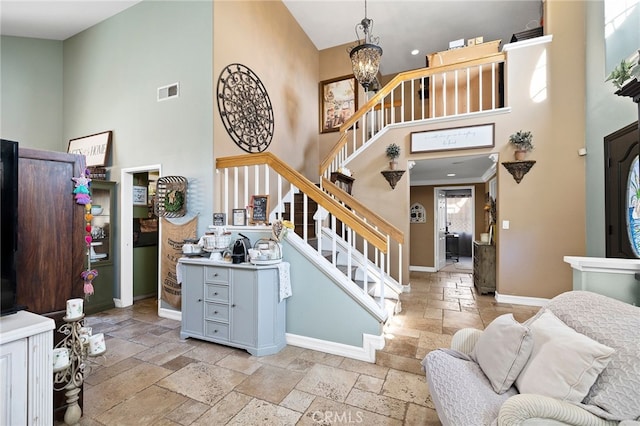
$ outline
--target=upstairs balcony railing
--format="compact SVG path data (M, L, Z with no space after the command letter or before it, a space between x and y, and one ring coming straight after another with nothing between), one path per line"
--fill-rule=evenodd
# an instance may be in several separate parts
M494 110L504 107L503 72L506 57L506 53L497 53L470 60L448 65L436 66L404 72L397 75L341 126L339 139L320 165L320 176L328 179L354 155L363 150L379 136L383 131L391 126L414 124L428 120Z

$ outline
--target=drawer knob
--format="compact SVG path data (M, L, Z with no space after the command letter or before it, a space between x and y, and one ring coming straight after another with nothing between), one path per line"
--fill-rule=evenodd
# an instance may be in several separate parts
M202 302L202 299L200 298L196 301L201 302Z
M217 328L215 331L214 329L214 333L217 333L218 332Z
M218 273L214 273L214 277L217 277L219 274Z
M214 292L214 295L218 295L218 292Z
M236 305L234 304L232 304L231 307L236 307Z
M214 314L218 314L218 311L214 311Z

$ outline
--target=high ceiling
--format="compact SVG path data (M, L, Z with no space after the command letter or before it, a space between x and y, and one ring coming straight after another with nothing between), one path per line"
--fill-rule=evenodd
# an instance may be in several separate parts
M284 4L319 50L356 42L355 26L366 14L374 23L372 30L384 51L380 68L383 75L424 67L426 54L447 49L450 41L481 36L487 41L501 39L504 45L514 33L538 26L542 15L542 0L445 0L441 1L421 0L361 0L283 0ZM86 0L80 1L46 0L42 1L20 0L1 0L0 5L0 34L6 35L57 40L64 40L136 4L140 0ZM484 154L478 158L472 157L461 163L460 159L454 165L455 157L447 165L444 159L435 163L420 161L412 170L412 181L429 182L441 181L447 177L442 175L446 169L459 169L471 180L476 180L494 163ZM419 54L411 55L413 49L419 50Z
M0 5L0 34L5 35L55 40L64 40L138 3L141 0L84 0L80 1L56 0L1 0Z
M448 49L450 41L482 36L484 41L499 40L507 44L514 33L539 26L542 14L542 0L469 0L465 1L451 0L440 1L422 0L367 0L367 17L374 21L372 33L378 38L383 51L380 70L383 75L424 67L426 54ZM288 9L319 50L356 42L355 25L364 18L365 0L282 0ZM419 49L418 55L410 55L413 49Z

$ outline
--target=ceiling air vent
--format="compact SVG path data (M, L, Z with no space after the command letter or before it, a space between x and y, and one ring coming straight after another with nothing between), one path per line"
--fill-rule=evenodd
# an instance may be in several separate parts
M175 98L179 97L179 83L178 82L165 86L157 88L157 100L158 102Z

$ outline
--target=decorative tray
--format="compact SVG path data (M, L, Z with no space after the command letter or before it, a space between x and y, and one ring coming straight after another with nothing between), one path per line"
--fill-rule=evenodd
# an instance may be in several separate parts
M252 264L259 265L271 265L281 263L282 259L278 259L264 260L251 259L250 261Z

